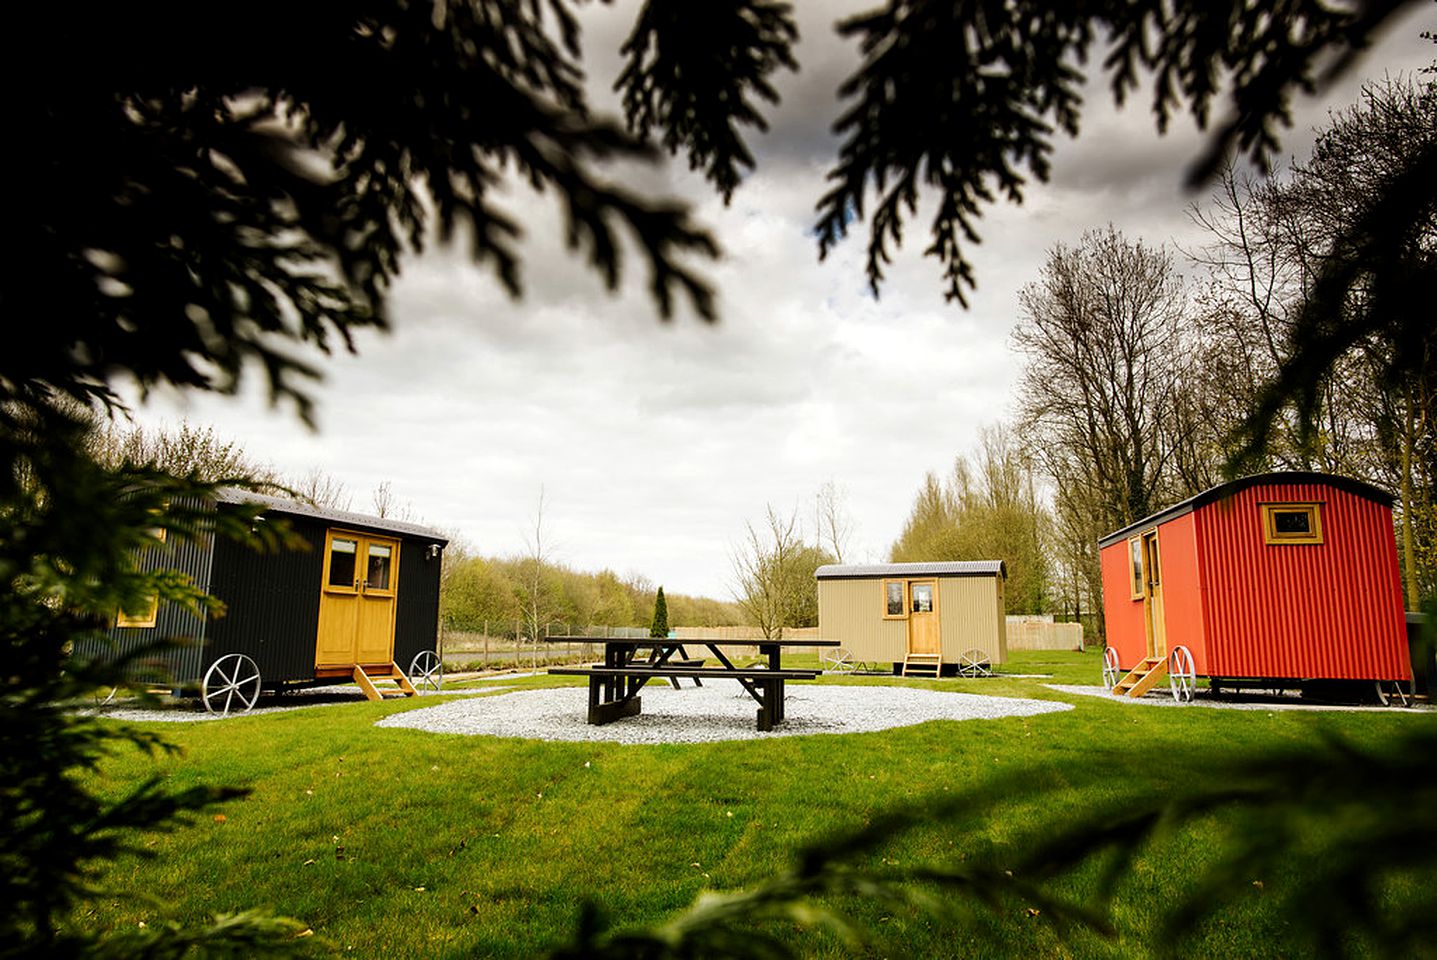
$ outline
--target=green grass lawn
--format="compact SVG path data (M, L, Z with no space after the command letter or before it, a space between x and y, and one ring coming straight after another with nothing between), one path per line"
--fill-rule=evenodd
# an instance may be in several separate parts
M1333 730L1359 744L1377 744L1397 730L1435 722L1430 714L1235 711L1143 707L1055 693L1042 683L1096 683L1101 656L1093 653L1015 653L1005 673L1052 673L1052 680L1013 678L929 681L852 677L830 682L899 684L964 692L1067 700L1075 710L1029 718L933 723L876 733L666 746L561 743L432 734L373 726L380 717L436 702L360 703L198 724L153 725L185 752L172 760L122 754L106 764L100 788L117 792L158 771L176 786L201 783L247 786L252 794L171 833L144 840L153 857L122 859L99 882L118 893L95 898L80 909L84 923L126 926L169 914L186 920L257 906L299 918L342 953L368 957L531 956L570 937L582 901L592 901L618 926L653 924L692 902L700 892L750 886L790 867L797 849L839 831L860 827L888 810L929 808L956 793L1012 783L1016 789L987 809L941 818L875 851L867 863L952 863L1004 849L1048 824L1065 824L1133 786L1165 791L1207 776L1212 757L1315 741ZM1120 890L1115 941L1080 932L1063 939L1019 904L949 924L865 900L835 905L876 931L875 956L1131 956L1144 954L1156 907L1172 898L1215 848L1209 833L1189 830L1142 854ZM1301 956L1267 898L1284 877L1244 877L1237 903L1182 950L1188 956ZM847 956L847 948L825 932L791 932L810 957ZM1095 880L1091 870L1079 870L1059 888L1078 895ZM505 682L509 689L555 683L541 677Z

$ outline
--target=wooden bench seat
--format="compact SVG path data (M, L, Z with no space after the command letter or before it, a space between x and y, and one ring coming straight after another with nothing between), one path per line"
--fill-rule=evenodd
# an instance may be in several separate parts
M759 705L756 720L759 731L771 731L784 717L784 683L788 680L810 680L822 675L822 671L814 669L770 669L762 667L739 668L730 666L711 667L637 662L624 666L590 665L548 668L548 674L589 677L588 723L598 725L640 714L641 708L640 689L652 679L667 679L673 682L680 678L699 680L721 678L736 679Z
M581 676L638 677L721 678L748 680L804 680L817 678L823 672L818 670L796 669L737 668L676 666L669 664L656 666L638 663L622 667L610 667L598 664L572 667L550 667L547 672L551 674Z

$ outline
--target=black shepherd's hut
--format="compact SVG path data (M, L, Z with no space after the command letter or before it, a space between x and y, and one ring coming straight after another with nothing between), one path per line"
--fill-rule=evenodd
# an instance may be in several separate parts
M225 615L207 620L168 604L158 604L139 616L120 616L110 635L120 653L160 637L181 637L194 642L169 651L169 673L178 689L198 691L207 708L219 712L250 708L260 692L329 680L354 679L372 700L382 696L375 680L395 680L399 689L412 695L416 682L436 686L443 675L436 649L441 558L449 540L439 532L423 526L241 491L224 491L213 508L224 511L242 503L263 506L258 522L282 518L305 546L271 553L220 537L148 550L139 558L142 567L176 569L189 575L197 586L226 603Z

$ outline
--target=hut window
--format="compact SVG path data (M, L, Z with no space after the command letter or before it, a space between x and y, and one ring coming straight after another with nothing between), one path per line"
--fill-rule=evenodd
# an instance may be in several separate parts
M389 590L390 584L392 547L388 545L371 543L368 547L366 582L366 588L373 590Z
M337 537L332 540L330 550L328 585L335 587L347 587L352 589L355 585L356 561L358 542L352 539L342 539Z
M884 581L885 610L884 614L885 618L906 618L906 581Z
M1143 555L1141 541L1137 536L1127 541L1129 555L1130 577L1130 598L1136 600L1144 598Z
M119 612L116 619L116 626L126 628L154 628L157 622L158 596L152 596L147 599L147 605L137 613L132 615L123 611Z
M1276 504L1262 504L1262 509L1265 540L1267 544L1285 544L1296 543L1319 544L1323 542L1320 507L1319 503L1280 503Z

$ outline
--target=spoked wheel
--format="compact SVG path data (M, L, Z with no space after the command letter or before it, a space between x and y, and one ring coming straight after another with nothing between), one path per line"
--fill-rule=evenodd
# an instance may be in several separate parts
M972 649L960 655L957 671L960 677L992 677L991 662L987 655L980 650Z
M1191 702L1195 697L1196 682L1194 662L1188 647L1178 645L1170 652L1168 675L1171 689L1174 700L1179 703Z
M418 689L429 689L438 692L442 687L444 671L442 662L434 651L425 650L419 652L412 660L407 673L411 684Z
M1103 684L1109 691L1113 689L1121 678L1123 672L1120 667L1117 651L1113 647L1109 646L1104 649L1102 675Z
M830 652L824 655L824 668L825 672L837 674L845 674L852 673L855 669L855 664L850 652L843 648L836 648Z
M256 664L251 658L243 654L228 654L215 661L206 672L201 685L201 698L208 712L224 715L250 711L257 700L261 689L261 676Z
M1383 706L1398 706L1405 707L1410 706L1411 700L1405 681L1397 680L1384 681L1379 679L1375 683L1378 700Z

